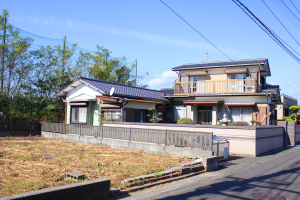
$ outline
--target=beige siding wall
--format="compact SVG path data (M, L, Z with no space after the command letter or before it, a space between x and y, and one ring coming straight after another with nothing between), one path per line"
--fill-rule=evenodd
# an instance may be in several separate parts
M209 79L206 80L209 80L217 81L220 80L227 80L227 74L217 74L215 75L208 75Z

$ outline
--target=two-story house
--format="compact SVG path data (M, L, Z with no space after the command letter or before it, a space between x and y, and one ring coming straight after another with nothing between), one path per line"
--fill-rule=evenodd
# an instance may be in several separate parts
M175 83L174 92L167 90L162 90L166 98L170 98L173 109L169 109L167 116L171 116L175 120L182 118L190 118L198 124L204 124L211 125L218 124L225 114L230 118L231 122L246 121L251 125L251 121L256 117L258 120L262 120L265 114L273 113L265 119L262 125L268 125L275 124L275 104L280 102L279 86L274 86L266 84L266 77L271 75L268 59L254 59L250 60L244 60L200 63L192 64L187 64L171 69L178 74L178 82ZM252 115L257 112L259 113L256 116Z

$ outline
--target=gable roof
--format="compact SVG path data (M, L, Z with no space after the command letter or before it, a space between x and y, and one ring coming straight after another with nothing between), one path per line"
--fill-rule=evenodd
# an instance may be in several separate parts
M65 93L70 91L72 89L72 85L78 82L81 82L95 89L100 92L104 95L109 95L111 88L114 88L114 95L112 96L121 97L128 97L140 99L150 99L162 101L169 101L163 97L163 93L159 91L155 90L147 89L142 88L128 85L105 81L101 80L94 79L82 77L79 78L79 79L68 86L61 91L56 95L61 96L65 96L66 94Z
M191 69L198 69L211 68L230 67L235 67L249 65L268 65L268 60L267 58L263 58L261 59L252 59L242 60L224 61L212 62L202 63L198 63L186 64L176 67L172 68L173 71L177 71Z

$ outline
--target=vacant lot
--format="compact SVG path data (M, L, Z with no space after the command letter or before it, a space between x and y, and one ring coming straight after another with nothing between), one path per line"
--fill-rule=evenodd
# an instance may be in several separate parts
M95 179L105 177L111 179L111 187L122 187L120 182L126 178L133 177L140 175L158 172L178 165L183 159L179 157L169 157L146 153L142 151L130 151L118 149L114 149L92 145L88 145L52 139L48 139L37 136L33 137L22 137L0 138L0 197L51 187L72 183L68 180L64 180L67 172L76 171L86 174L86 180Z

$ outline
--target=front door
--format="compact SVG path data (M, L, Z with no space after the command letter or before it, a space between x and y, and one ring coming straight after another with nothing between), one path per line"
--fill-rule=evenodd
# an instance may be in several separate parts
M212 106L199 106L198 109L198 124L207 125L212 125Z

